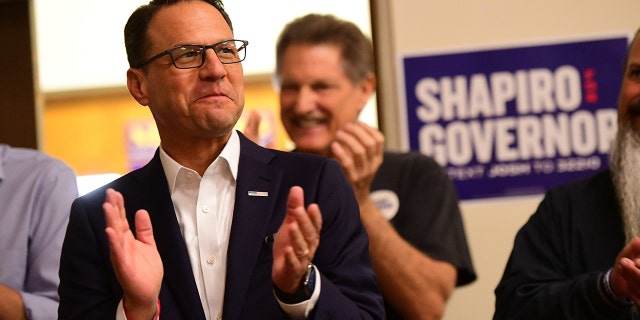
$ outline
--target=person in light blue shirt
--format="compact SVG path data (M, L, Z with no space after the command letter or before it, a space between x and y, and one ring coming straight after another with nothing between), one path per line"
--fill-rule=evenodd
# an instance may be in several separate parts
M68 165L39 151L25 148L13 148L5 144L0 144L0 319L56 319L58 303L57 287L59 282L58 272L60 253L72 201L78 196L78 192L75 173Z

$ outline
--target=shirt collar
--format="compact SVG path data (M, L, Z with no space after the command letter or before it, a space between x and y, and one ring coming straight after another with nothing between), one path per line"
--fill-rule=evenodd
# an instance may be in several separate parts
M237 176L240 152L240 144L239 137L236 130L232 130L230 137L220 154L219 158L224 158L227 162L234 180L237 180ZM159 156L166 176L171 193L173 193L174 188L177 175L181 168L186 168L178 163L165 152L161 146L160 147Z

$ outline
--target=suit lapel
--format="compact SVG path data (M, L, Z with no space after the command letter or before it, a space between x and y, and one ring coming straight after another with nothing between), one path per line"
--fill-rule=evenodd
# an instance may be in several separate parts
M144 187L141 209L146 208L151 217L154 235L163 263L164 271L163 287L166 285L169 292L165 292L175 303L184 319L204 319L205 317L194 278L188 253L177 220L168 187L168 183L157 152L150 163L142 171L142 180L149 184ZM161 292L161 304L163 295Z
M254 272L258 256L264 244L264 238L272 216L277 198L282 175L281 169L270 166L267 162L274 156L272 152L254 144L240 134L241 147L236 193L236 197L227 258L227 271L223 313L225 319L239 319L252 276Z
M268 163L274 156L272 152L256 145L239 133L241 145L235 203L228 251L226 285L223 310L225 319L239 319L255 268L257 259L264 243L264 239L274 210L282 177L282 169L271 167ZM157 152L151 162L139 171L142 182L138 207L147 209L151 217L156 243L163 262L165 274L163 281L163 290L174 301L183 319L205 319L194 278L187 250L176 218L168 188L168 183Z

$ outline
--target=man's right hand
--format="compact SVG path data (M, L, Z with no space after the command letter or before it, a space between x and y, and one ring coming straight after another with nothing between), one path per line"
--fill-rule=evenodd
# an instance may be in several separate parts
M128 315L135 319L152 319L157 311L157 306L163 273L163 264L155 243L150 217L146 210L140 210L136 212L135 220L137 240L130 229L126 216L123 196L118 192L110 188L106 192L106 197L103 207L107 226L105 231L109 241L111 262L115 273L123 291L123 305Z

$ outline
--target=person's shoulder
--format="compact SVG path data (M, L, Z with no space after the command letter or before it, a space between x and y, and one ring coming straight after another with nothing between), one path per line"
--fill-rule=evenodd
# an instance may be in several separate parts
M577 179L551 188L547 191L539 205L534 215L540 219L535 221L551 221L562 230L558 232L567 232L565 228L584 227L584 223L591 224L595 221L606 222L612 217L616 216L619 209L618 202L610 171L606 169L589 176Z
M12 161L18 161L41 162L53 162L58 160L36 149L25 148L21 147L13 147L4 145L4 158L8 159Z
M6 145L2 147L6 147L3 152L4 156L3 165L13 167L18 165L21 167L26 168L33 174L38 174L44 172L50 172L62 174L66 174L75 176L74 172L69 165L59 159L49 155L39 150L27 148L15 147L10 147ZM4 168L10 170L12 168Z
M440 178L445 179L446 173L444 167L437 163L434 158L416 151L401 152L397 151L385 151L382 165L380 167L379 171L389 173L386 175L398 175L402 173L410 173L414 178L417 176L427 177L430 179Z
M273 163L285 163L289 162L308 163L320 163L329 161L332 159L322 156L304 152L299 152L295 150L281 150L264 147L259 145L247 138L241 132L237 132L240 139L241 149L241 156L247 156L252 157L260 161L265 161Z
M309 177L317 175L321 175L328 174L332 176L336 174L343 175L343 172L338 161L332 158L310 153L295 151L285 151L273 150L269 149L273 152L274 157L269 161L269 165L279 168L285 172L287 176L300 177L304 176Z
M323 156L315 154L303 152L299 152L294 150L292 151L284 151L272 149L268 149L274 153L276 159L297 162L320 163L331 161L334 159Z
M384 161L391 163L411 163L432 166L437 167L441 166L431 157L421 153L417 151L409 151L405 152L395 151L390 151L388 150L384 152Z
M545 198L550 199L564 199L573 203L587 204L588 203L599 203L604 202L608 203L615 200L615 192L611 172L608 168L588 176L564 183L550 188L546 193Z
M599 189L605 187L609 187L613 186L612 181L612 177L610 169L605 169L591 175L574 180L566 182L562 184L550 188L549 192L561 193L583 191L594 189Z

